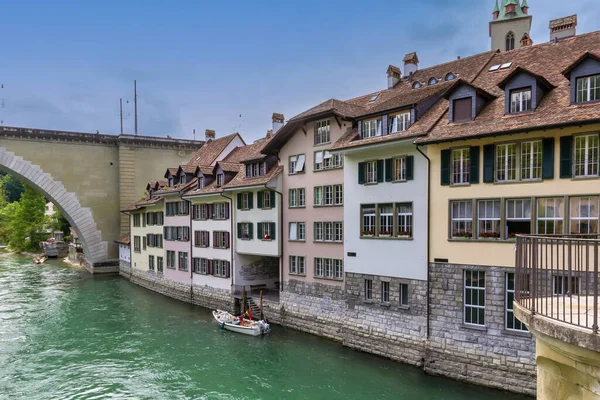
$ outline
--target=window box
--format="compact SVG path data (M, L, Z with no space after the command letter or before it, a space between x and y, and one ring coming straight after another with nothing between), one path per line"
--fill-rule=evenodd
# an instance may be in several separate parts
M410 231L399 231L398 233L398 237L401 238L412 238L412 232Z
M452 238L458 238L467 239L471 239L472 237L472 233L470 232L454 232L452 236Z
M364 237L373 237L375 234L375 232L373 231L363 231L361 236Z
M380 231L379 234L380 237L390 237L392 236L392 232L387 230L382 230L384 231Z
M263 239L263 241L271 241L271 237L269 235L265 235Z
M243 240L247 240L249 239L249 235L247 234L243 234L242 237Z
M500 234L497 232L481 232L479 235L479 239L498 239L500 238Z

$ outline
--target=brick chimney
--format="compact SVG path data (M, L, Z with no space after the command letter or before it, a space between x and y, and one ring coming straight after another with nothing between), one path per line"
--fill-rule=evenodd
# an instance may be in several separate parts
M557 19L550 21L549 25L550 31L550 41L558 41L562 39L568 38L576 35L577 19L577 15L573 15L571 16L565 17Z
M216 138L216 133L214 130L206 129L205 131L205 135L206 141L213 140Z
M400 81L401 77L401 71L398 67L391 65L390 64L387 70L387 88L390 89L392 88Z
M279 113L273 113L272 118L273 134L277 134L278 130L282 128L284 124L284 115Z
M404 64L404 71L407 76L409 76L416 72L418 69L418 64L419 62L416 51L405 55L404 60L403 58Z

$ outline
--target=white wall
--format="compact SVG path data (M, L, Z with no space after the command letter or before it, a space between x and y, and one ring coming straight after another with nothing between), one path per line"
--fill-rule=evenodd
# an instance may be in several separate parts
M344 257L345 271L350 272L411 279L427 280L427 261L426 257L427 243L427 161L415 148L413 144L390 143L378 148L367 147L356 152L345 154L344 179ZM361 239L361 204L384 203L398 203L401 202L413 202L413 240L379 239ZM358 163L367 160L383 159L405 155L414 155L414 180L398 183L385 182L370 186L358 185ZM348 252L355 252L357 257L348 257Z
M241 147L244 146L244 143L238 134L219 155L211 165L214 166L217 162L222 160L237 147Z
M120 260L128 262L130 262L130 254L131 256L130 247L128 246L123 244L119 244L119 256Z

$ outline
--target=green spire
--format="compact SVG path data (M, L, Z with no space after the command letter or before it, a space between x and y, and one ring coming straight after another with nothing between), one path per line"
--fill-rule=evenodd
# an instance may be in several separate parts
M495 5L495 9L494 7L493 13L498 12L499 12L499 9L498 0L496 0Z
M527 15L523 13L522 8L518 0L502 0L501 7L500 5L499 15L496 21L507 20L525 17L527 17ZM515 12L510 14L506 14L506 7L509 5L515 5ZM524 4L527 5L526 0L524 0Z
M521 4L521 8L525 7L529 7L527 3L527 0L523 0L523 3Z

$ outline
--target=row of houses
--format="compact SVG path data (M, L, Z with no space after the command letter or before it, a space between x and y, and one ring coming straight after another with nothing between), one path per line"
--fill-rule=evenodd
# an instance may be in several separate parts
M526 393L535 393L535 341L513 313L515 240L517 234L598 234L600 198L600 31L503 52L495 50L421 69L416 52L405 55L403 68L388 67L386 89L344 101L330 99L286 121L282 114L273 114L273 128L263 140L247 145L238 133L216 139L213 131L207 131L207 142L188 163L167 170L163 181L149 182L144 199L123 210L131 215L130 243L131 261L122 263L122 271L144 286L169 294L165 287L192 295L190 301L205 305L227 304L234 308L241 286L249 293L265 292L267 315L279 323L340 341L348 346L424 367L426 371L476 383ZM572 282L558 273L549 280L554 294L584 290L576 276Z

